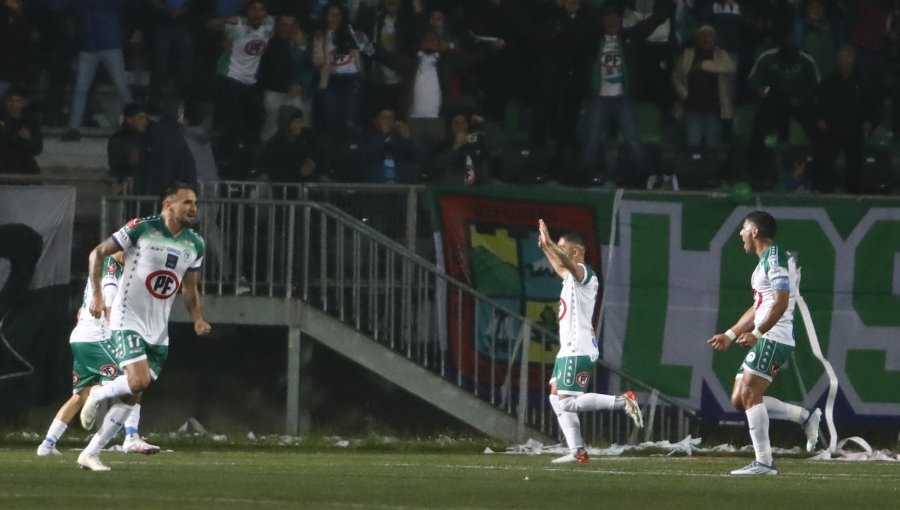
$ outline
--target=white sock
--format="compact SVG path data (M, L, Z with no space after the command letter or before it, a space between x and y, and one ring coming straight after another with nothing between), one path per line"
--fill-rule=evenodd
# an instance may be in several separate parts
M801 425L805 422L809 415L809 411L799 406L787 403L773 397L767 396L763 396L763 402L766 407L770 419L785 420L793 422Z
M98 455L103 447L117 434L124 424L125 419L131 411L133 406L127 405L118 400L110 408L104 418L99 431L93 436L90 442L83 452L84 455Z
M560 400L558 395L550 395L550 403L557 415L559 425L566 439L567 444L573 452L583 448L583 441L580 429L580 421L577 414L572 412L567 412L562 410L565 400L570 400L572 397Z
M42 444L49 447L55 446L56 443L66 430L68 425L64 422L55 418L51 424L45 437Z
M767 412L766 405L761 403L752 407L745 412L748 422L749 430L757 461L766 465L771 466L773 461L768 431L769 425L769 417Z
M131 391L127 376L121 376L98 388L92 389L92 394L94 398L101 401L108 399L134 395Z
M124 425L125 431L127 437L139 437L139 425L141 408L140 404L135 404L125 421Z
M570 397L563 399L560 403L563 410L569 412L581 412L607 410L611 410L615 409L616 397L610 395L591 393L586 393L575 397ZM621 403L622 407L624 407L624 403Z

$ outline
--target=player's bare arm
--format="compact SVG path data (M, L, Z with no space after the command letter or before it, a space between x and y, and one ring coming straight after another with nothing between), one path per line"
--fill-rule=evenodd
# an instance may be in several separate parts
M203 317L201 298L198 287L199 275L199 271L191 271L186 273L183 280L182 293L186 307L192 318L194 324L195 332L198 336L203 336L208 335L211 331L211 326Z
M93 317L99 318L104 314L105 308L101 284L101 278L103 271L103 262L106 257L121 251L121 249L111 238L107 238L93 249L89 256L89 279L91 283L93 291L93 298L89 310Z
M547 227L542 218L539 222L539 245L558 275L564 279L571 272L579 283L584 277L584 270L582 266L578 265L560 245L552 241Z
M751 305L742 315L738 321L728 330L734 335L736 340L742 333L752 331L754 323L755 308ZM729 348L733 340L727 333L717 333L707 340L707 343L711 345L715 351L724 351Z
M784 313L787 309L789 302L789 291L785 290L779 290L774 292L774 302L762 323L756 327L761 336L770 330L781 318ZM753 347L760 338L752 332L745 332L738 337L737 342L749 348Z

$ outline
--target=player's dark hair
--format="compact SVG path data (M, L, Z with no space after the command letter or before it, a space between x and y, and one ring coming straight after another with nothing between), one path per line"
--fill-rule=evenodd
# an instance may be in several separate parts
M161 196L161 202L163 202L170 197L175 195L181 190L185 189L193 191L196 195L197 191L194 185L182 181L178 181L173 183L166 187Z
M774 239L777 229L777 223L773 216L766 212L762 211L754 211L745 216L745 221L748 221L754 224L759 231L760 237L771 239Z
M573 232L568 232L560 236L569 242L569 243L577 245L583 248L586 248L586 243L584 237L580 234Z

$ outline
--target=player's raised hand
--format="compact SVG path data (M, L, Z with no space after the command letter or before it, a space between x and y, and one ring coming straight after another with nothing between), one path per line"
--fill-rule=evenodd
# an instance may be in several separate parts
M539 233L538 243L539 247L543 248L547 246L550 241L550 238L547 227L543 219L539 219L538 227Z
M723 334L716 334L706 341L711 345L714 350L719 351L724 351L728 349L732 341L727 335Z
M211 331L211 326L206 320L201 319L196 321L195 321L194 325L195 329L195 333L199 336L204 336L208 335Z

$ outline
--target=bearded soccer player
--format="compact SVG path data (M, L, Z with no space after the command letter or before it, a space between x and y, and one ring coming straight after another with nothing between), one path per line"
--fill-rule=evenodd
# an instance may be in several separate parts
M803 424L807 439L807 450L811 452L817 441L820 410L815 408L812 412L764 395L773 379L786 365L795 346L793 334L793 312L797 290L796 266L790 254L774 242L777 226L776 220L767 212L755 211L746 216L739 232L745 251L760 258L750 280L754 295L754 302L734 325L724 333L714 335L706 342L718 351L724 351L735 341L750 350L742 363L735 380L732 395L732 403L736 409L746 413L751 439L755 453L755 460L746 467L732 471L731 475L777 475L777 470L773 460L768 431L770 418L794 421Z
M549 399L571 453L551 461L558 464L579 462L588 463L589 457L583 443L577 412L605 410L624 410L638 427L643 427L642 413L638 405L636 396L632 390L616 396L586 392L599 352L592 320L599 283L597 276L585 262L585 241L579 234L565 234L554 244L544 220L539 220L538 245L544 253L554 270L563 281L558 315L560 347L550 381L551 391Z
M95 317L100 317L103 311L99 284L103 258L121 250L126 253L122 282L112 305L110 320L112 338L117 344L117 361L127 375L91 392L81 412L82 424L91 429L101 400L114 399L98 432L78 458L79 468L97 471L110 470L100 461L99 452L123 425L123 421L146 388L158 377L166 361L169 341L167 327L173 298L180 288L197 335L208 335L212 327L203 317L198 281L204 253L204 241L192 228L197 219L197 197L192 187L184 183L175 183L164 192L161 214L133 220L96 247L91 254L89 272L95 295L89 311Z
M85 287L82 305L78 313L78 321L70 336L70 346L73 357L73 390L70 398L59 410L50 426L44 439L37 449L37 456L61 456L56 444L76 414L80 411L88 394L97 383L113 380L120 372L114 356L115 347L110 338L110 332L107 322L109 314L109 305L102 317L96 318L91 315L89 310L94 294L90 280ZM136 404L125 421L126 437L123 449L126 453L137 453L152 454L159 452L159 447L147 443L139 436L140 405ZM122 271L123 255L121 252L105 259L102 281L102 294L105 305L111 304L114 298Z

